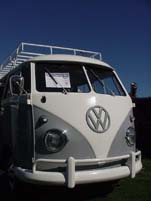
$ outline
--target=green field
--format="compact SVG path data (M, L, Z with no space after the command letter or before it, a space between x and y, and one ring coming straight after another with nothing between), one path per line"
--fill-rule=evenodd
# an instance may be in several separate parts
M114 188L113 192L109 194L105 199L104 197L103 201L151 201L151 159L143 159L143 168L139 174L137 175L135 179L133 179L129 178L121 180L118 185ZM97 198L99 199L95 199L95 201L98 201L103 199Z

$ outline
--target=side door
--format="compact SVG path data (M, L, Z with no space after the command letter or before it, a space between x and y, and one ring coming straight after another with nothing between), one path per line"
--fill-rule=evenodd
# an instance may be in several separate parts
M10 165L12 161L12 146L13 148L12 139L12 135L11 137L12 131L12 120L16 120L15 116L12 116L12 99L10 91L9 83L9 79L11 75L8 75L5 79L5 84L4 82L5 88L4 86L3 92L1 98L0 118L1 127L0 125L1 132L0 135L1 140L0 147L1 151L0 155L1 167L3 169L7 169ZM16 129L16 125L15 124L13 129Z
M6 87L3 100L2 101L3 114L2 118L3 120L2 131L3 129L4 142L3 151L6 156L7 162L5 163L10 163L10 161L16 166L24 167L25 168L29 167L29 164L31 165L31 141L33 140L29 140L29 135L31 135L32 128L31 125L31 107L26 103L29 101L27 101L30 96L30 82L31 78L30 73L30 68L29 64L23 64L17 71L9 75L8 79L7 80ZM21 75L24 79L24 84L23 88L22 93L18 92L15 92L15 94L12 94L11 87L11 77L16 75ZM8 151L9 149L9 153L7 157L6 151L6 149ZM30 157L29 156L29 151L30 153ZM30 146L29 144L30 141Z
M21 75L24 79L24 85L22 93L18 96L18 100L16 100L16 106L18 103L18 107L16 108L18 113L17 120L17 130L14 134L16 138L16 145L14 146L15 148L15 154L16 158L15 165L27 169L31 169L32 167L33 147L33 126L32 111L32 107L30 103L31 95L31 74L30 63L26 63L22 65L21 70Z
M0 169L5 169L5 165L4 163L5 159L4 155L5 151L4 152L4 147L6 143L6 139L4 138L6 138L4 134L5 133L3 127L4 127L3 124L4 122L3 117L4 117L3 113L3 109L2 104L3 96L6 84L6 80L7 78L5 79L0 81L0 162L1 166L0 164Z

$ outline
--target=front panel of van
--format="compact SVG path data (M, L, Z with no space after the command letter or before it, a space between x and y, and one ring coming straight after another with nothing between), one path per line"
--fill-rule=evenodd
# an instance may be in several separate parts
M32 63L32 95L31 99L33 107L33 112L35 128L34 141L34 155L35 159L65 159L65 160L71 156L77 159L86 159L103 158L115 156L121 156L125 154L130 154L130 151L135 150L135 145L131 146L128 144L125 138L129 128L133 128L134 126L132 110L132 104L130 98L127 94L112 70L99 66L94 66L83 64L77 64L40 62L36 64ZM39 169L49 169L56 168L56 166L50 166L50 164L39 165ZM113 76L114 88L108 79ZM104 77L103 78L99 77L101 71Z

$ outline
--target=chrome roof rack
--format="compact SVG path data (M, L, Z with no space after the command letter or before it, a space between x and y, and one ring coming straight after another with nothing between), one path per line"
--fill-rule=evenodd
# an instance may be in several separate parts
M44 45L39 44L25 43L24 42L20 44L12 53L0 66L0 79L6 75L9 71L15 68L22 63L33 58L33 57L50 54L67 54L76 55L94 58L101 60L102 60L102 57L100 52L96 52L83 50L70 48L54 46Z

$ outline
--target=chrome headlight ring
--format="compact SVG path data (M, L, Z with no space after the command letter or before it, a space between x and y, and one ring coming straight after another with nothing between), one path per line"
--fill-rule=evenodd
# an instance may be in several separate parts
M49 130L45 133L44 138L44 144L47 151L51 153L55 153L58 152L63 149L66 144L68 140L67 141L67 136L65 135L63 131L56 129L52 129L50 130Z
M135 129L133 127L129 127L126 132L126 134L125 138L128 146L134 146L136 142L136 136Z

